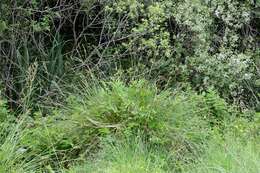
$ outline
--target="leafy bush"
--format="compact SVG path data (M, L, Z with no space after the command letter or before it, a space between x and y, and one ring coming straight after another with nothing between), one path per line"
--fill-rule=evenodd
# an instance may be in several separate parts
M258 90L259 70L259 38L259 13L255 3L249 1L229 0L208 1L204 0L182 1L163 0L165 1L135 0L99 1L95 0L87 1L64 1L60 4L53 1L42 2L37 0L25 3L21 0L16 0L15 5L7 0L2 0L0 8L0 19L1 59L0 65L6 92L12 103L12 108L18 105L25 109L37 106L48 105L52 99L56 104L69 88L63 86L71 85L71 81L75 81L79 73L83 73L89 76L93 74L103 77L111 76L120 69L135 76L141 75L158 82L163 87L170 87L189 83L197 90L206 90L212 86L226 99L230 102L235 102L243 107L256 106L259 102Z
M109 3L107 9L113 18L109 20L116 32L107 33L112 35L117 34L117 37L130 38L128 39L123 39L123 43L116 47L111 48L113 53L108 52L109 56L124 57L120 64L122 68L132 70L138 75L143 74L151 79L156 80L163 86L170 87L178 84L189 83L195 88L199 90L206 90L212 86L226 99L232 103L235 102L242 107L251 106L255 106L259 99L255 82L259 77L258 71L259 67L255 65L255 57L258 57L257 48L257 41L254 37L258 33L248 28L252 21L258 20L252 11L254 11L254 7L247 1L202 1L198 0L173 2L169 0L157 2L148 1L127 1L122 0ZM126 27L117 27L117 22L125 15L129 16L128 21L127 19L122 21ZM251 30L252 32L243 32L246 30Z

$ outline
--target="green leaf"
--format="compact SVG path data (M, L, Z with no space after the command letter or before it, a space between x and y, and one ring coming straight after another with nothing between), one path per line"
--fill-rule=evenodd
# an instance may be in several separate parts
M260 79L259 79L255 81L255 85L258 87L260 87Z
M1 21L0 19L0 36L7 28L7 26L5 21Z

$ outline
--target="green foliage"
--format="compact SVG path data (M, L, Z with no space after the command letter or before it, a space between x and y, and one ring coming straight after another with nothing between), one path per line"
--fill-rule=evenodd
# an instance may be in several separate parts
M168 128L165 122L170 121L170 117L171 113L169 108L171 104L171 97L169 92L165 91L159 92L155 86L151 86L145 81L133 81L127 87L122 81L113 81L115 82L104 83L102 87L93 92L87 99L85 105L87 106L78 106L78 110L71 114L73 120L79 122L80 125L84 127L88 124L98 128L104 133L117 132L135 134L140 131L146 133L148 138L152 137L156 138L163 134L161 132L167 132Z
M7 129L1 135L0 146L4 148L0 152L2 169L8 169L14 165L18 165L14 169L23 169L30 171L38 170L54 172L81 163L88 161L84 166L72 167L71 172L90 171L97 170L110 172L127 169L131 172L135 171L146 172L164 172L169 170L182 171L187 163L194 163L194 160L207 150L202 147L218 134L224 135L227 131L233 136L241 138L244 142L256 139L259 134L258 116L251 116L251 122L242 117L239 119L233 116L234 109L227 104L213 89L200 95L191 90L170 92L169 90L159 91L156 86L144 80L131 81L127 84L119 80L114 80L89 87L80 95L69 98L67 108L55 111L50 115L43 117L42 113L34 113L33 117L23 119L23 123L8 122ZM104 145L104 141L109 142L109 145ZM5 114L9 114L8 111L1 111ZM11 154L7 156L6 151ZM136 139L136 135L141 137Z
M105 137L114 133L136 134L140 131L147 133L147 137L158 137L163 130L167 130L163 122L166 122L166 117L160 112L155 112L154 106L159 109L158 111L168 112L164 105L169 104L166 95L156 96L156 90L145 87L145 82L139 82L134 84L130 87L125 86L122 82L115 82L104 85L104 88L98 88L96 91L92 90L92 96L89 95L89 99L82 103L73 101L70 105L71 110L67 110L59 111L53 115L47 117L41 118L41 114L35 116L34 120L28 122L30 127L25 130L22 144L31 150L35 154L43 153L48 156L46 164L58 167L57 162L65 162L69 159L88 156L90 151L98 150L98 145L101 137Z
M215 125L220 125L218 126L224 125L230 121L235 114L236 113L235 109L231 109L233 108L229 106L228 105L224 99L220 98L220 97L217 92L216 92L213 90L209 90L204 96L205 101L208 111L206 119L211 123Z
M143 142L141 142L139 138L135 138L135 139L127 141L106 144L103 150L99 153L97 158L95 160L87 162L84 166L75 166L67 172L70 173L79 173L83 172L90 173L94 172L101 173L119 173L123 172L128 173L137 173L135 172L142 173L164 173L163 167L166 163L160 155L160 153L156 151L150 151Z
M7 108L6 101L2 100L0 96L0 122L3 122L7 120L8 118L9 112ZM0 94L1 96L1 91Z
M28 165L22 162L23 154L24 154L23 151L24 149L22 148L21 147L19 151L19 146L16 144L18 143L17 134L13 133L14 131L12 132L10 132L8 136L3 139L3 137L1 134L0 153L0 171L3 172L9 172L13 173L18 172L25 172L26 169L32 170L32 168L28 166L32 166L33 165ZM3 130L5 129L1 129L1 131Z
M254 37L254 31L249 34L244 32L254 19L250 12L253 9L249 2L228 1L204 1L197 0L193 1L183 1L179 2L165 1L119 1L111 3L107 8L110 13L115 14L115 19L110 19L117 21L123 15L129 16L129 20L123 21L127 27L115 32L122 37L131 37L123 42L121 46L116 47L115 56L128 55L122 60L123 68L133 68L146 76L158 81L161 85L174 86L178 83L191 83L194 88L201 90L206 90L213 86L221 95L231 102L235 102L243 107L256 105L259 100L254 82L258 77L257 70L253 62L257 42ZM128 53L123 54L126 50Z
M17 80L12 81L13 88L12 93L8 93L11 95L16 96L17 101L15 107L11 107L14 109L18 108L24 112L24 113L31 109L31 110L44 105L44 95L48 95L50 92L54 92L55 89L58 94L57 85L59 79L60 81L64 73L64 58L62 54L63 45L61 40L58 35L53 41L52 46L46 53L38 56L36 56L35 51L30 48L30 44L26 42L22 43L21 47L16 50L16 58L10 62L10 65L16 67L11 74L15 76ZM54 94L52 97L58 99L62 94L58 96ZM42 96L41 100L38 98ZM11 103L15 101L10 101ZM6 96L9 97L9 95Z
M260 85L259 36L259 1L221 0L185 0L181 1L163 0L117 0L103 1L91 0L59 1L49 0L45 1L37 0L26 1L20 0L1 0L0 7L0 75L4 93L0 93L0 172L38 172L60 172L64 167L68 168L76 162L92 159L98 163L91 162L77 172L84 172L84 169L113 172L167 172L166 166L171 171L182 172L184 163L197 164L200 168L201 162L194 162L198 156L210 166L215 166L215 155L222 172L246 172L243 166L236 165L235 160L253 166L258 172L258 167L245 161L249 155L257 159L252 153L240 152L242 143L234 141L238 148L228 146L233 142L220 138L229 132L232 137L237 137L249 147L256 145L250 143L259 136ZM116 141L124 139L130 140L140 135L142 139L131 147L127 145L113 144L103 147L102 141L111 138ZM223 149L224 145L242 155L241 160L238 155L226 156ZM158 147L166 155L163 159L153 155ZM119 70L124 80L111 79ZM207 143L219 133L221 137ZM220 145L214 154L211 148ZM206 169L194 169L199 172L212 170ZM156 165L149 165L154 161ZM81 87L87 83L86 88ZM101 153L101 158L96 156ZM206 148L202 144L210 147Z
M260 134L260 125L259 127L260 121L260 114L258 113L254 113L252 117L250 117L250 119L247 117L243 117L237 118L230 123L229 126L228 131L232 132L232 134L238 138L244 139L246 141L250 139L255 139L259 138Z
M40 155L42 160L39 164L40 164L43 170L56 170L62 166L67 165L65 164L71 160L76 159L75 156L79 157L78 152L83 150L84 144L87 144L86 139L84 139L84 136L80 136L80 132L77 132L75 128L71 122L65 122L58 120L53 117L45 118L39 117L42 115L40 114L33 120L27 120L27 128L23 132L23 137L20 142L21 146L23 146L29 150L34 156Z
M0 65L3 70L2 75L6 69L10 75L4 76L10 97L18 103L31 107L44 96L47 101L51 100L57 102L58 98L51 95L60 89L63 95L68 89L62 85L69 85L71 79L62 75L73 73L78 74L78 72L90 75L94 73L99 76L105 77L115 73L120 69L134 77L141 75L148 79L156 80L162 88L190 84L197 90L205 91L213 86L222 96L231 103L235 103L244 108L249 107L256 107L259 103L257 80L259 80L259 51L258 47L259 19L256 4L249 1L218 0L208 1L204 0L182 1L174 1L168 0L162 1L140 0L86 1L62 2L61 6L51 0L45 3L36 0L26 4L19 0L14 5L10 1L4 0L0 7L0 33L5 32L1 36L4 60ZM34 65L38 68L36 88L40 90L34 93L23 93L23 83L28 80L31 74L29 67L33 69ZM19 63L19 59L26 61L27 65ZM61 36L62 40L57 39L57 35ZM60 82L65 79L66 83Z
M209 145L205 146L206 150L205 154L198 160L196 164L194 164L190 167L188 167L188 170L183 172L202 173L219 173L217 172L226 173L256 173L260 171L259 163L260 161L259 145L259 141L253 141L249 140L244 143L233 137L227 136L225 141L218 138L211 141Z
M115 80L110 82L104 82L100 85L85 89L85 94L68 99L68 108L43 118L39 115L35 116L30 128L25 131L22 144L32 150L35 154L40 153L44 153L49 156L45 165L50 165L55 168L60 166L55 163L60 162L68 163L71 158L82 158L90 157L92 152L99 151L101 139L111 136L117 139L128 138L142 134L143 140L150 146L160 146L169 152L172 157L181 158L191 154L193 149L195 150L196 146L210 138L212 129L216 128L224 131L224 125L233 115L228 111L229 107L226 102L217 95L216 92L210 91L204 95L199 95L190 90L186 92L173 93L169 91L159 91L156 86L144 80L132 81L126 84L119 80Z
M166 144L177 142L173 138L183 138L183 141L195 142L199 142L206 138L209 134L210 128L210 122L216 119L221 121L231 115L224 111L229 108L224 101L218 97L213 95L211 99L204 99L204 96L200 96L191 91L173 96L170 91L158 91L155 85L151 85L146 81L142 80L138 81L132 81L127 85L120 81L116 80L115 81L106 83L96 89L92 90L83 102L79 104L79 102L72 103L71 108L72 112L69 113L73 122L77 123L80 128L86 129L89 127L93 127L98 130L94 133L99 133L100 136L115 134L133 135L134 136L141 132L149 143ZM191 124L200 124L196 127Z
M132 82L128 87L118 80L113 82L105 83L100 87L92 89L90 94L83 103L73 99L68 107L72 110L59 111L53 115L45 118L38 118L42 116L35 117L36 120L33 121L31 127L26 130L22 143L36 153L47 153L50 157L50 164L56 163L53 160L66 162L69 159L78 157L81 155L84 157L89 155L91 151L98 149L100 138L112 135L126 136L130 136L141 133L145 134L144 138L152 143L166 143L164 136L170 126L166 123L169 119L171 114L169 109L167 109L170 105L170 92L164 92L158 93L155 86L151 86L145 81Z
M11 114L7 107L7 103L5 99L3 97L2 99L1 93L1 89L0 91L0 142L3 142L5 138L12 129L12 124L13 124L15 119L12 113Z
M39 168L40 164L39 165L40 160L38 156L34 156L29 150L22 145L20 144L21 140L23 137L23 131L22 122L17 123L17 124L10 120L12 120L10 115L7 117L11 119L1 119L0 126L0 172L4 172L13 173L21 172L28 173L37 171L40 167ZM0 115L2 116L3 110L2 106L1 108L0 106L0 111L1 111Z
M5 21L1 21L0 19L0 37L7 28L6 22Z

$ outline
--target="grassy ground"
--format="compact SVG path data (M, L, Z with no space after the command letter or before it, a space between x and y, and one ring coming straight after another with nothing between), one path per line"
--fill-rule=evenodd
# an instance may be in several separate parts
M259 141L252 141L242 142L235 138L230 135L225 141L215 140L211 141L209 145L205 147L205 153L195 161L197 162L188 167L186 172L189 173L256 173L260 172L260 158Z
M238 139L230 136L226 140L216 139L212 140L209 144L200 147L204 147L204 152L196 157L188 163L182 165L181 172L186 173L260 173L260 153L259 149L260 145L255 141L242 142ZM180 172L178 171L174 171L174 168L168 166L166 161L167 155L161 151L155 150L150 150L145 147L144 144L138 141L127 143L122 143L114 145L107 145L104 151L100 154L99 158L88 162L82 166L76 166L67 173L137 173L168 173Z

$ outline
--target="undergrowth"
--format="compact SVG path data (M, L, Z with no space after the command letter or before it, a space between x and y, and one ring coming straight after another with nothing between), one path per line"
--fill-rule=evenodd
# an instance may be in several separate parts
M201 165L206 163L208 167L218 165L227 171L243 171L247 165L241 167L240 162L251 166L251 161L243 162L252 156L252 162L260 162L254 147L252 151L239 153L245 141L245 150L260 142L255 140L259 137L259 114L250 113L250 119L246 116L249 112L243 114L227 103L212 89L199 95L190 89L183 91L158 90L156 86L144 80L138 80L125 83L119 80L112 80L91 87L87 87L83 93L69 97L65 108L53 110L50 115L43 117L41 112L35 113L30 119L28 115L13 116L6 108L6 102L1 100L1 147L0 154L1 158L0 165L1 170L11 170L11 172L61 172L110 172L114 173L121 172L181 172L195 170L192 166L196 167L198 172L211 170ZM223 147L233 151L234 155L226 156ZM231 135L231 140L225 137L227 132ZM227 168L225 164L233 166ZM259 168L254 166L253 171ZM240 159L238 164L236 159Z
M260 56L259 41L260 25L259 0L185 0L181 1L165 0L156 1L152 0L58 0L1 0L0 7L0 173L33 173L113 172L159 172L188 173L195 172L252 173L259 172L259 153L260 117Z

